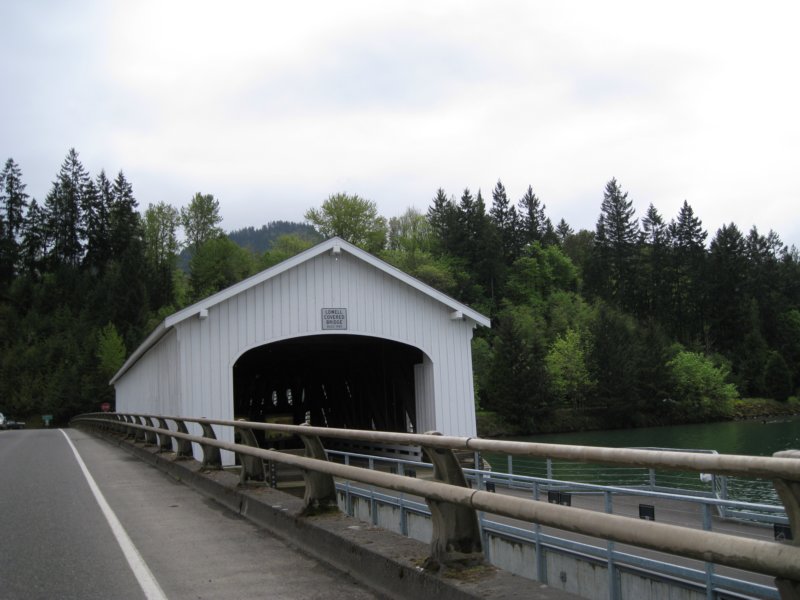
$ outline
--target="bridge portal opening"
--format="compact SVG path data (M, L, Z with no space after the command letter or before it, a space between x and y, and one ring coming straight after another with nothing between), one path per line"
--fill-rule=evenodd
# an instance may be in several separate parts
M415 367L423 362L423 353L412 346L380 338L335 334L294 338L257 347L243 354L234 365L234 416L254 421L299 424L309 419L314 426L405 432L416 430Z

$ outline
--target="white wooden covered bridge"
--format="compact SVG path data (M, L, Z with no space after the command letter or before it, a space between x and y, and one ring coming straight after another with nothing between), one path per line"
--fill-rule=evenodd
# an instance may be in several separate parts
M238 418L296 423L309 419L313 425L395 431L437 431L451 435L474 436L476 432L470 338L476 325L491 326L488 318L339 238L333 238L169 316L134 351L113 378L117 411L229 419Z

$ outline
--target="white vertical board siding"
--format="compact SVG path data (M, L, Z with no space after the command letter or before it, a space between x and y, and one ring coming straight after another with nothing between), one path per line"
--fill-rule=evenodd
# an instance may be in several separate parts
M135 364L116 384L116 411L121 412L130 412L171 415L177 413L181 408L181 390L178 341L176 331L169 332Z
M156 412L224 419L233 419L233 365L244 352L264 344L307 335L345 334L384 338L419 348L424 354L421 366L415 368L415 382L417 418L416 431L438 430L445 434L472 436L476 435L470 342L474 321L451 319L452 308L353 255L343 252L336 255L325 252L208 307L206 319L196 315L177 322L172 330L124 374L116 383L119 410L143 410L146 405ZM321 312L323 308L347 308L347 331L322 331Z

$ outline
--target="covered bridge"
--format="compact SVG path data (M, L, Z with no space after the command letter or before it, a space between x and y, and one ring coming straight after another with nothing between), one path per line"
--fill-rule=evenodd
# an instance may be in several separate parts
M476 325L490 326L490 319L339 238L333 238L167 317L129 357L110 382L115 386L117 411L229 419L237 418L297 424L309 420L313 425L395 431L438 431L452 435L474 436L476 431L470 338Z

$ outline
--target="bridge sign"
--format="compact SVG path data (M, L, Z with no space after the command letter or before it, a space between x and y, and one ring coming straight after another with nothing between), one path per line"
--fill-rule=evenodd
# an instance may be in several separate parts
M347 330L347 308L322 308L322 330Z

